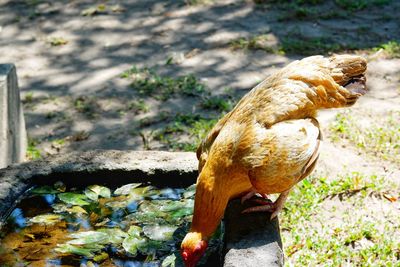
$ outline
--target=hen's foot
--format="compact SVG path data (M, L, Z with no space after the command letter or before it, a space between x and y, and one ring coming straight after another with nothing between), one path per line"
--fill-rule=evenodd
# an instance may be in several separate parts
M271 220L275 218L282 210L285 202L287 198L290 191L288 190L289 191L282 192L276 201L273 203L269 201L261 199L255 199L254 201L262 205L260 206L256 206L248 208L242 211L242 213L259 212L272 212L271 216Z
M257 191L253 189L247 193L241 198L241 202L242 204L246 201L252 198L254 195L259 194L259 195L267 200L268 200L268 195L263 193L257 193Z

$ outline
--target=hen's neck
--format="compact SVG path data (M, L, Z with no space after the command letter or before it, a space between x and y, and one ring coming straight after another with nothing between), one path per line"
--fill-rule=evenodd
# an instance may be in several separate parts
M238 170L220 170L214 171L205 166L199 176L197 183L193 217L191 231L201 233L204 239L208 239L217 228L224 214L225 209L229 200L234 197L244 192L248 191L251 187L248 177Z

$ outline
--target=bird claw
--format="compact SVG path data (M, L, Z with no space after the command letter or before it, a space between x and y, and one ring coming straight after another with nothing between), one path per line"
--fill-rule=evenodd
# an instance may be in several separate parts
M252 189L252 190L245 194L241 199L241 204L242 204L246 201L252 198L254 195L259 194L259 195L267 200L269 200L268 197L268 195L264 193L258 193L256 190Z
M258 212L266 212L264 211L270 212L275 210L274 203L269 203L273 205L270 205L256 206L248 208L242 211L241 213L245 213Z

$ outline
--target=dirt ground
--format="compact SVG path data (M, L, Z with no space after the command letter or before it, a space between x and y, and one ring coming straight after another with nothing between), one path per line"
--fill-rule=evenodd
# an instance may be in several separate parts
M163 77L177 77L192 74L210 91L209 95L228 97L233 102L274 71L292 61L308 55L321 53L328 54L332 51L364 54L369 60L367 82L369 92L351 108L354 119L377 122L392 112L400 112L400 58L386 56L385 52L376 48L388 42L400 40L400 1L389 1L383 5L373 5L362 8L344 8L334 4L341 1L327 1L312 7L311 12L286 3L278 4L274 1L224 1L186 1L127 0L91 1L0 0L0 57L2 62L14 63L17 67L31 149L45 156L74 150L107 149L138 150L146 149L163 150L176 150L161 138L153 138L152 134L174 120L175 114L199 114L205 118L217 118L220 112L199 106L199 98L177 94L165 100L141 95L130 86L132 80L121 78L121 74L133 66L139 68L150 68ZM325 133L325 140L316 172L330 176L351 172L381 175L400 184L399 161L390 161L368 155L345 141L332 142L330 128L338 110L322 111L319 119ZM275 49L232 49L232 43L239 38L250 38L256 35L264 35L267 46ZM174 128L177 132L175 138L191 141L193 136ZM131 100L140 100L144 107L132 111ZM308 40L321 45L310 47L297 40ZM195 2L214 2L199 4L189 4Z

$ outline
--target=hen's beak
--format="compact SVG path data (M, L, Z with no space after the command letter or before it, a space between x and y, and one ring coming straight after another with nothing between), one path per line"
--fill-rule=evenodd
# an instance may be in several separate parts
M366 79L364 75L360 75L360 76L353 77L344 85L342 86L344 87L350 92L359 96L362 95L363 95L367 92L366 83Z

